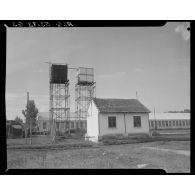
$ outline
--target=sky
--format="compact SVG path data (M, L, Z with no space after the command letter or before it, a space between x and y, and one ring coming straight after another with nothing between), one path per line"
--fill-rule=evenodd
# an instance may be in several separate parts
M49 112L49 65L45 62L62 63L68 63L70 68L87 67L94 68L94 77L96 84L96 97L103 98L124 98L135 99L137 90L138 98L150 111L163 112L171 110L182 110L190 108L190 32L185 29L190 25L184 22L170 22L162 27L95 27L52 28L7 28L7 45L6 68L6 113L7 119L14 119L17 115L23 119L22 111L26 105L26 96L27 90L30 94L30 99L34 100L39 112ZM70 81L71 111L74 112L74 86L76 82L76 72L72 69L68 69L68 77Z

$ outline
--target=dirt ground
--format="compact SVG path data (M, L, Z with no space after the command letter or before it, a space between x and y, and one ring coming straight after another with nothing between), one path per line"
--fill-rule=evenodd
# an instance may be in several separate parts
M159 142L138 143L134 144L114 145L99 145L98 147L77 149L59 150L19 150L7 149L7 161L8 169L45 168L58 168L62 169L64 168L83 169L81 168L90 169L111 169L115 168L128 169L134 168L154 169L158 168L163 169L167 172L172 173L186 173L190 172L190 141L157 141Z

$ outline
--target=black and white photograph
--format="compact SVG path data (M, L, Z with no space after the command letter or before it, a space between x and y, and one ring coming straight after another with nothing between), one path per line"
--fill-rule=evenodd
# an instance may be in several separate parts
M23 27L21 22L14 23L12 27L6 25L6 74L5 97L7 161L7 170L20 169L112 169L161 170L165 173L190 173L191 168L190 159L190 132L191 122L190 91L190 33L191 27L189 21L171 21L159 26L94 26L79 27L74 25L74 21L56 21L55 26L49 28L49 22L28 23L29 27Z

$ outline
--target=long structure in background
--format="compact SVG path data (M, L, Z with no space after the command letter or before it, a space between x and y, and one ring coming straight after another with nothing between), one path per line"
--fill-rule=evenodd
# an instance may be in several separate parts
M190 113L158 113L154 112L156 113L150 113L149 116L149 120L150 130L179 130L190 129L190 121L191 121L190 117Z
M75 85L75 112L76 120L78 120L77 124L79 124L79 121L82 121L87 119L87 117L88 109L92 100L96 95L96 84L94 81L94 69L92 68L79 67L77 70L77 82ZM79 127L77 128L81 128L83 127Z
M69 130L70 110L70 99L69 90L68 69L68 65L66 64L62 65L56 64L51 64L50 69L50 130L51 136L54 142L55 142L55 138L57 134L57 132L62 133L63 133Z

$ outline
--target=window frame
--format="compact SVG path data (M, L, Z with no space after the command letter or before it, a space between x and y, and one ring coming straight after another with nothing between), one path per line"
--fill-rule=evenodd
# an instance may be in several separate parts
M71 121L71 129L74 129L74 121Z
M69 121L66 121L64 127L67 129L69 129L70 125Z
M80 128L83 129L84 128L83 121L80 121Z
M162 127L161 120L159 120L158 123L158 127Z
M152 119L151 123L151 127L155 128L154 127L154 121Z
M109 129L112 128L110 129L117 128L117 123L116 116L108 116L108 127ZM115 119L115 126L110 126L110 121L111 119ZM113 121L112 122L113 124Z
M47 128L47 122L43 122L43 130L46 130ZM45 127L45 128L44 129L44 127Z
M165 127L165 122L166 121L162 120L162 127Z
M58 122L56 122L56 129L59 130L60 128L60 123Z
M133 127L138 128L142 127L141 118L141 116L135 115L137 116L133 116ZM135 126L135 117L139 117L140 121L139 120L140 124L139 126Z

